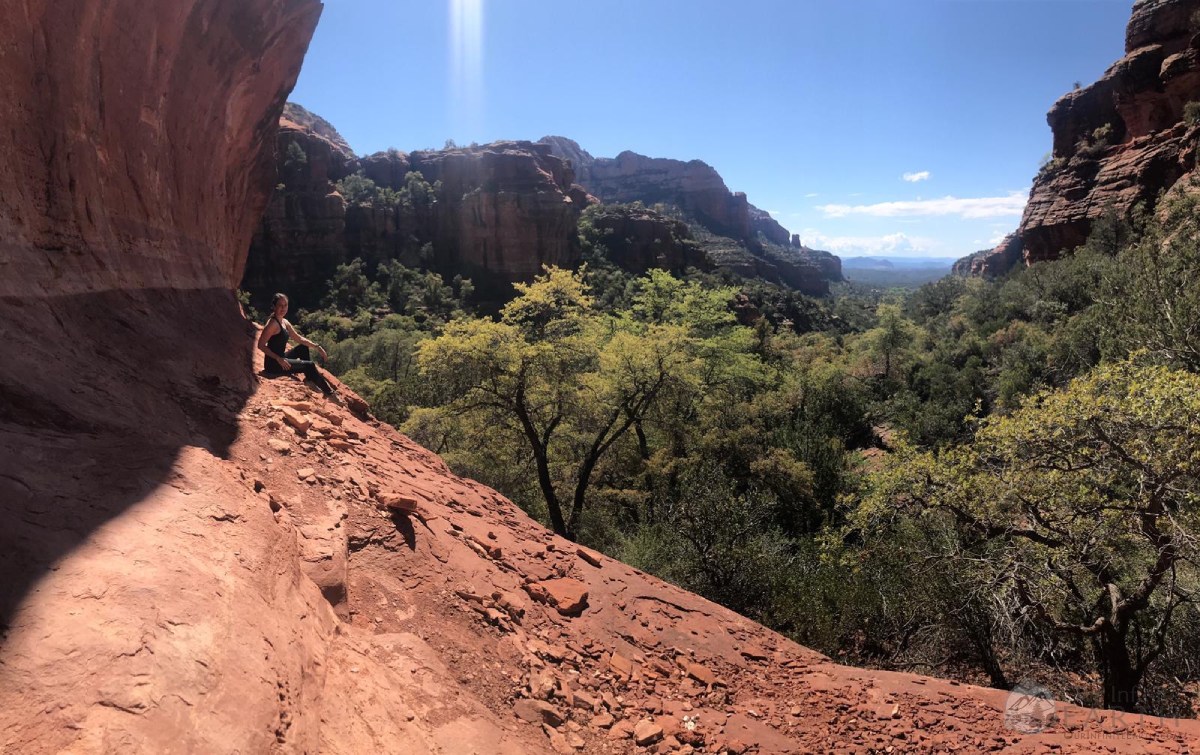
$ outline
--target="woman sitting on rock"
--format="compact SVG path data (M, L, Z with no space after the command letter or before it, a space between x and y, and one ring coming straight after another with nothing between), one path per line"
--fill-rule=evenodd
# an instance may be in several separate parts
M263 328L257 346L266 356L264 360L265 372L272 376L291 372L303 374L307 380L317 387L328 397L338 399L337 394L312 360L310 349L316 349L326 361L329 357L322 347L298 334L285 316L288 310L288 297L281 293L276 293L272 300L272 315ZM287 352L289 335L301 343Z

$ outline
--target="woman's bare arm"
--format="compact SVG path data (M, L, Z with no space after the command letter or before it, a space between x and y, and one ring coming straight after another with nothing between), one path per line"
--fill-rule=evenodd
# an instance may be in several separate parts
M278 330L279 326L273 318L263 329L258 340L258 347L265 355L276 360L284 370L290 370L291 366L282 355L275 354L269 347L269 340Z
M288 331L288 333L300 343L307 346L311 349L315 349L321 353L323 359L328 360L328 356L323 347L312 341L304 337L296 331L289 321L285 319L284 324Z

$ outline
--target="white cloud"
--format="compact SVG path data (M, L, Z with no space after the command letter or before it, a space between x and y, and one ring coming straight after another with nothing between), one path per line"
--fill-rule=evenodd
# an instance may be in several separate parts
M917 172L907 172L902 175L903 181L914 183L930 179L931 175L930 171L921 171Z
M829 236L815 229L807 228L800 233L802 242L809 247L833 252L839 254L891 255L898 256L927 254L934 250L935 242L931 239L909 235L899 232L877 236Z
M819 196L819 194L814 192L815 193L809 193L805 195L805 198L814 198Z
M957 198L952 196L936 199L885 202L867 205L830 204L816 207L828 217L839 218L855 215L882 217L942 216L957 215L964 219L974 219L1022 215L1027 199L1027 192L1012 192L1003 197Z

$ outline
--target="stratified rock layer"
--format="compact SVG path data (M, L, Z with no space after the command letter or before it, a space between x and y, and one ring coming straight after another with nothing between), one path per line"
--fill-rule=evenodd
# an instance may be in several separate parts
M590 219L611 261L623 269L639 274L655 268L681 273L689 267L705 268L710 266L707 258L692 238L686 223L664 216L654 211L630 205L602 206L593 212Z
M547 265L575 268L581 261L577 222L583 210L601 199L610 203L669 203L721 239L700 249L671 242L690 239L688 228L650 211L605 211L603 221L619 240L612 261L636 273L658 266L677 271L715 263L749 277L760 276L814 294L827 293L829 281L841 279L839 260L831 254L801 247L770 215L750 205L743 194L730 193L718 173L703 163L651 159L629 152L614 161L595 160L571 140L551 136L537 143L514 141L408 154L393 150L358 158L329 122L291 103L284 114L277 143L280 183L252 240L243 286L262 305L274 291L285 288L296 304L316 305L338 265L360 257L370 266L391 260L453 276L471 277L485 298L507 297L511 283L529 281ZM337 190L336 182L358 172L382 189L402 192L417 172L432 188L431 204L348 201ZM584 172L580 186L574 165Z
M327 402L291 377L261 378L262 355L251 350L259 332L243 320L229 287L258 208L249 199L240 216L226 201L264 196L262 155L320 6L301 0L217 0L152 4L110 0L95 19L31 3L3 7L0 50L29 50L45 74L34 83L21 78L23 61L0 57L4 86L37 83L0 116L0 131L21 153L8 164L0 222L14 234L0 259L17 279L0 298L6 355L0 369L0 753L462 753L631 752L634 738L710 752L952 751L1090 751L1089 733L1127 737L1143 752L1183 752L1200 744L1200 725L1060 707L1058 723L1029 736L1004 727L1004 694L910 675L847 669L702 599L552 535L491 489L453 475L439 458L368 416L358 399L347 392L348 409ZM215 75L195 83L229 90L228 106L255 90L258 113L232 106L225 121L198 121L224 134L191 135L185 106L200 90L168 90L142 117L177 111L167 131L114 132L96 125L121 105L62 99L100 48L106 65L187 62ZM246 149L180 166L179 144L191 140ZM189 233L228 221L200 258ZM95 126L94 162L79 157L78 124ZM140 195L123 179L157 175L159 195ZM80 45L83 20L105 39ZM33 129L27 112L43 113L45 135Z
M484 293L507 292L510 283L531 280L546 265L573 267L581 261L576 223L589 198L573 184L573 172L545 146L526 142L499 142L481 147L405 153L390 151L358 159L330 124L300 107L288 104L277 142L281 181L252 240L243 286L261 302L281 288L303 307L317 302L338 265L359 257L371 265L391 260L434 270L446 276L472 277ZM432 186L433 202L426 204L349 203L337 191L336 182L359 171L381 189L400 191L406 187L410 173L418 173Z
M685 161L649 157L629 151L622 152L615 158L595 158L571 139L559 136L547 136L540 140L575 169L579 185L605 203L641 203L648 205L664 204L673 207L714 237L710 239L700 236L700 244L713 263L747 277L759 277L788 285L805 293L820 295L828 293L830 282L842 280L840 260L830 253L804 247L767 213L749 203L744 193L730 191L717 171L700 160Z
M581 191L572 191L573 171L562 161L553 156L548 146L525 142L497 142L477 148L412 153L408 157L410 168L421 173L428 182L441 182L436 209L435 269L472 276L484 272L510 282L531 280L546 265L573 267L580 261L576 222L588 199Z
M1138 0L1126 33L1125 54L1094 84L1065 94L1051 109L1047 118L1053 133L1053 158L1036 178L1015 241L1006 238L990 255L975 255L959 268L987 275L1003 273L1019 260L1027 264L1059 257L1085 242L1094 222L1110 211L1127 218L1138 204L1152 210L1162 192L1194 174L1200 125L1185 118L1186 105L1200 100L1200 0ZM1014 243L1019 243L1019 257L1013 255Z

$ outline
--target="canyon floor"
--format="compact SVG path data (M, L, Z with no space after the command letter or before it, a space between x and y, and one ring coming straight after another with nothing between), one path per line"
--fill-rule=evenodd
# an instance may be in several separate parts
M7 753L90 752L732 753L1007 752L1188 752L1200 742L1200 724L1055 705L1054 717L1033 720L1043 730L1027 734L1005 709L1009 693L914 675L848 668L695 595L552 534L499 494L449 471L440 459L383 423L329 402L293 378L255 379L248 396L202 380L190 418L193 442L181 443L168 462L127 433L6 426L0 430L0 450L9 457L0 480L21 516L19 538L65 538L11 609L0 659L0 751ZM77 517L117 491L124 499L118 511L82 524ZM69 475L53 459L87 458Z

